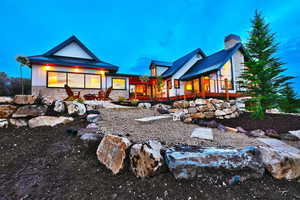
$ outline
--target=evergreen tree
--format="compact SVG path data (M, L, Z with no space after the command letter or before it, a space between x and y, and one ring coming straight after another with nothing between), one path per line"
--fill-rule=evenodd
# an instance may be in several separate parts
M289 83L287 83L283 89L282 92L282 96L279 105L280 109L285 112L290 113L295 113L299 111L300 107L300 100L297 96L297 95L294 91L292 87L291 87Z
M275 33L271 33L269 25L265 23L264 19L260 13L256 10L254 18L252 21L252 28L249 33L249 37L245 47L246 57L244 65L246 66L241 76L241 85L245 90L246 94L252 97L250 104L250 108L254 111L253 116L255 118L263 119L265 115L266 110L271 108L278 104L279 98L280 97L279 93L283 86L286 81L292 78L281 74L286 70L280 67L285 63L281 63L280 59L274 56L278 48L278 43L275 42Z

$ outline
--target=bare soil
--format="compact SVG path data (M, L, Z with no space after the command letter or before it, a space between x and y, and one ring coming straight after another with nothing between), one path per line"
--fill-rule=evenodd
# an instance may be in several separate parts
M227 200L262 199L266 200L271 199L300 199L300 182L294 181L276 180L267 174L262 180L250 180L240 184L232 185L225 185L208 181L192 180L189 181L175 180L170 173L161 174L154 177L143 179L137 179L129 170L115 176L111 172L98 162L95 153L87 152L78 137L66 134L67 128L79 128L87 126L86 122L78 121L67 125L59 126L54 128L48 127L30 129L26 128L17 128L0 129L0 200L10 200L21 199L26 200L33 199L44 200L49 199L53 200L72 199L76 200L91 199L120 199L129 200L133 199L154 200L168 199L173 200L218 199Z

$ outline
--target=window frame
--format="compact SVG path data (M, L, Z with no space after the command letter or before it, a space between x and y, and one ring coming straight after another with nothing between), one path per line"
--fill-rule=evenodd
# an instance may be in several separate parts
M167 80L167 87L169 90L172 89L172 80Z
M228 90L234 90L235 85L234 84L234 78L233 65L232 58L230 58L229 62L230 60L231 75L231 80L227 82L230 83L231 83L231 87L228 87ZM223 81L222 79L220 80L221 84L221 90L225 90L226 89L225 86L225 78ZM222 73L220 69L220 74L222 77ZM224 85L221 83L224 82ZM226 63L222 66L224 67L224 66Z
M178 79L174 79L174 88L176 89L180 89L180 80ZM175 85L177 85L176 82L178 82L178 86Z
M117 77L113 78L112 76L111 81L111 86L113 90L127 90L127 79L125 78L119 78ZM113 80L115 79L120 79L125 81L125 88L123 89L117 89L113 88Z
M82 88L77 88L71 87L69 88L76 89L97 90L102 89L102 75L100 74L86 73L74 72L58 71L47 71L46 78L46 88L65 88L63 87L53 87L49 86L48 82L49 80L49 72L63 73L67 75L66 76L65 84L68 84L68 74L83 74L84 76L84 87ZM99 88L86 88L86 75L91 75L100 76L100 83Z

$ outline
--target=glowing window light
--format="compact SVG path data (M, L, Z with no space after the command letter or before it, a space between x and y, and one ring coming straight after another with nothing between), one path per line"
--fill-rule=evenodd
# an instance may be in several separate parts
M192 84L190 82L186 84L186 90L192 90Z

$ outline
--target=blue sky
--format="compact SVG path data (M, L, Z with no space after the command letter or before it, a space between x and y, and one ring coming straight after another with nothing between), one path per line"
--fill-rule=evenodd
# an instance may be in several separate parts
M18 64L15 60L16 55L30 56L43 53L74 34L93 51L100 59L111 63L120 66L120 72L144 74L148 73L148 67L146 63L151 59L157 59L167 61L172 61L188 52L200 47L206 54L210 54L223 48L223 41L225 36L231 33L239 35L245 42L250 26L250 20L254 14L255 9L262 10L267 22L271 23L272 30L277 33L278 42L282 43L278 54L286 64L287 74L297 76L294 84L297 88L297 92L300 93L300 28L299 24L300 12L300 0L294 0L268 0L267 2L259 0L240 1L182 0L149 0L145 1L137 0L120 1L112 0L91 0L87 1L77 0L0 0L0 71L5 71L11 76L19 76ZM30 78L30 69L25 69L25 75Z

